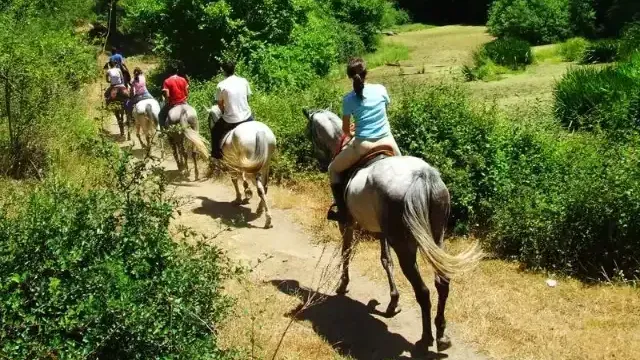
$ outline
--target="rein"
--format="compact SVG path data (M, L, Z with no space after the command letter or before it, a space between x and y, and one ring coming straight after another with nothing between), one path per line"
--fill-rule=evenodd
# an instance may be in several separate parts
M336 158L337 156L348 143L351 139L350 135L344 134L340 137L337 148L334 153L333 155L333 159L332 160Z

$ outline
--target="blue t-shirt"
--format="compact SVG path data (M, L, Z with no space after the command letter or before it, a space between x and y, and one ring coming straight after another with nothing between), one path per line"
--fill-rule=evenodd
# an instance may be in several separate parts
M120 54L113 54L110 58L109 60L112 61L117 64L120 65L124 62L124 57Z
M366 84L363 91L364 99L360 99L353 90L343 98L343 116L350 115L354 117L355 123L355 137L362 139L378 139L390 135L390 127L387 116L386 107L390 102L390 99L386 89L383 85L375 84Z

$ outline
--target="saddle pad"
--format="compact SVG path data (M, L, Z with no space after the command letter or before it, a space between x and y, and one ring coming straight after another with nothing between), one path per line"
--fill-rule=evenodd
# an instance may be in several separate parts
M353 178L357 174L360 169L366 168L377 162L386 158L395 156L394 150L391 146L383 145L384 146L377 147L358 161L355 165L343 172L343 178L346 182L345 190L345 194Z

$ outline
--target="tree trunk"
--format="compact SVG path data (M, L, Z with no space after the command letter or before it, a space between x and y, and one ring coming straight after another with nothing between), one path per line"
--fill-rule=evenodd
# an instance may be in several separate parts
M112 0L109 11L109 38L108 40L112 45L119 46L118 27L117 5L119 0Z

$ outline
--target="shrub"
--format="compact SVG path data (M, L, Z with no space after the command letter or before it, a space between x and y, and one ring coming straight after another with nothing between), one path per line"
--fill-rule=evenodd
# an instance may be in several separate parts
M523 40L508 38L504 38L495 40L483 45L480 56L485 56L496 64L504 66L514 70L519 69L533 62L533 55L531 47L529 43Z
M378 33L382 30L385 13L388 9L387 0L330 0L331 9L338 20L347 23L352 24L357 28L358 33L364 44L367 51L375 51L378 44Z
M596 12L593 5L595 1L591 0L569 0L569 13L572 30L573 35L590 38L596 37Z
M568 0L495 0L491 6L487 25L491 34L498 37L509 37L522 39L536 45L555 42L566 39L571 33L571 27L569 21L569 9Z
M452 195L452 216L451 221L455 224L457 232L465 233L479 224L485 224L490 215L490 210L486 205L486 199L490 197L492 192L492 173L494 153L491 143L491 136L496 120L488 112L474 110L471 106L467 94L459 87L441 85L428 87L405 94L398 100L390 116L395 137L404 154L420 157L437 168L441 173Z
M619 42L618 53L618 59L627 59L631 57L640 51L640 23L638 22L629 25L625 30Z
M613 40L605 39L603 40L598 40L590 43L587 47L584 53L584 56L582 60L583 63L608 63L613 62L617 60L619 48L619 44L618 40Z
M557 85L554 92L555 102L555 115L562 125L571 130L581 129L586 130L603 129L614 130L629 129L635 126L634 104L640 90L638 79L630 76L616 67L608 67L603 69L589 68L578 68L570 70Z
M586 50L590 43L585 39L579 37L570 39L563 43L559 47L559 53L562 57L563 61L573 62L576 61L581 61L584 59Z
M393 1L387 1L383 4L385 5L381 26L383 28L390 28L395 26L408 24L412 21L408 12L401 8Z
M113 189L85 191L70 184L53 180L37 188L32 194L24 195L17 194L4 201L0 215L0 304L0 353L11 359L57 358L73 359L98 358L121 358L134 359L153 358L224 359L230 356L218 349L213 328L222 318L231 301L221 294L222 282L233 270L220 250L204 243L190 245L186 242L174 242L168 229L173 213L173 204L164 195L165 187L158 177L163 174L161 169L146 171L144 162L132 165L131 157L123 157L113 181L118 185ZM189 231L183 230L183 237L194 240Z

